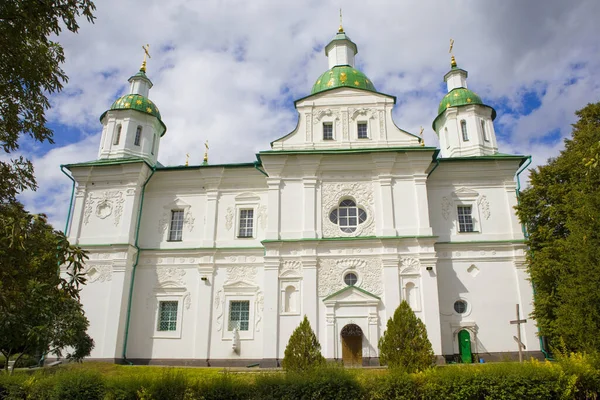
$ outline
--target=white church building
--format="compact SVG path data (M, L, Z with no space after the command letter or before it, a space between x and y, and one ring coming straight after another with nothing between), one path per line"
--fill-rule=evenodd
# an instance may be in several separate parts
M130 92L116 100L100 118L103 127L97 160L65 166L74 180L74 194L70 207L69 240L89 251L88 280L81 297L90 324L89 333L97 343L90 358L119 362L213 366L246 365L276 366L281 362L289 337L305 315L319 339L324 357L349 364L378 365L378 342L399 303L405 299L425 325L434 351L441 361L473 362L515 356L517 329L529 355L540 355L540 342L534 320L516 326L516 306L525 318L532 312L533 292L526 272L524 235L513 208L517 204L516 175L529 157L499 153L493 122L497 112L467 87L467 71L458 68L453 56L450 70L444 77L448 92L441 101L433 127L439 137L440 148L425 146L421 138L397 127L391 116L397 98L377 91L373 83L355 67L356 45L341 28L325 49L329 68L317 79L309 95L295 101L299 122L292 132L271 142L271 149L256 153L256 161L239 164L205 164L193 166L163 166L157 160L166 125L148 94L152 86L144 65L130 80Z

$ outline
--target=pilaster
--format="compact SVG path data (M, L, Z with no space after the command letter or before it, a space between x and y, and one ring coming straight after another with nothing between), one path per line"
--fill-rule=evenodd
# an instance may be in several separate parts
M280 222L280 190L281 178L267 178L268 192L268 224L265 238L269 240L279 240Z
M318 320L318 302L319 300L317 290L317 261L316 256L302 256L302 272L303 280L302 287L303 291L302 300L302 308L303 312L307 317L314 332L319 333Z
M428 337L431 343L435 354L442 354L441 342L442 344L439 309L440 310L436 260L434 257L428 259L421 259L421 271L422 293L422 298L428 300L422 302L422 309L423 321L426 325Z
M218 189L208 189L206 195L206 213L205 211L206 221L204 235L202 242L202 247L207 247L212 248L215 244L216 227L217 215L217 202L219 195Z
M265 257L264 268L264 282L263 286L264 298L264 313L263 318L264 322L263 343L263 360L260 367L270 367L277 366L277 362L279 329L278 313L279 307L279 286L278 282L279 266L280 262L279 257Z
M414 175L415 201L418 220L418 234L422 236L432 236L432 229L430 225L429 211L427 189L426 184L427 178L427 174Z
M214 257L210 256L205 256L206 262L199 263L197 267L198 276L197 287L197 301L196 305L197 313L195 320L194 335L194 354L193 358L210 360L211 339L214 304L213 305L214 293L215 272Z
M386 317L385 321L387 324L387 319L391 318L394 312L399 305L401 300L400 293L399 270L399 257L395 254L393 255L386 255L382 257L384 288L384 295L385 313Z

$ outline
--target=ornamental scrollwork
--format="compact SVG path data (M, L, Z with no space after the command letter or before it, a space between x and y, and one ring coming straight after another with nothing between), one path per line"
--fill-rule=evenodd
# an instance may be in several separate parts
M309 142L312 140L311 135L312 124L311 119L312 121L312 115L311 113L307 113L306 116L306 134L305 132L306 137L306 141Z
M401 259L401 269L400 273L403 274L419 274L420 272L420 266L421 266L420 262L421 261L416 258L410 257L406 257Z
M114 225L117 226L119 225L123 210L123 205L125 201L122 191L104 191L100 193L90 192L87 198L84 209L84 222L85 226L89 223L89 219L95 208L95 215L100 219L104 219L114 214Z
M322 109L322 110L317 111L314 116L313 121L314 124L318 124L320 122L322 118L326 116L330 117L334 117L338 120L340 115L339 110L326 109Z
M322 185L322 221L323 237L346 237L367 236L375 234L374 213L375 206L372 183L370 182L360 182L332 183L324 182ZM341 200L347 198L352 198L360 208L364 209L367 215L365 221L357 226L353 232L343 232L338 225L332 222L329 217L330 213L338 206Z
M358 275L359 281L357 285L360 288L376 295L380 295L383 293L382 274L382 264L379 258L359 259L352 258L350 259L323 259L319 261L318 276L318 290L319 296L325 297L347 286L343 281L343 274L345 271L352 270Z
M480 209L483 215L486 220L491 216L489 203L486 196L482 195L483 196L480 196L477 202Z
M449 218L451 211L452 207L452 203L450 201L447 197L443 197L442 199L441 208L442 215L445 220Z
M383 139L385 138L385 115L384 111L379 111L379 115L380 133L380 138Z
M161 267L156 269L159 284L162 285L169 283L174 284L178 286L185 286L184 277L186 273L184 269L179 268L175 267Z
M238 282L243 282L251 284L256 284L257 268L248 266L235 266L231 267L227 267L226 270L227 277L224 284L230 284Z
M224 304L223 305L224 297L221 289L215 294L214 303L216 314L217 330L220 332L223 326L223 322Z
M291 275L301 275L301 271L302 267L301 262L296 260L286 260L281 263L280 270L280 276L293 274Z
M256 313L255 329L258 333L260 330L260 322L262 321L264 308L264 297L263 293L260 291L256 293L255 301Z
M226 228L228 231L231 230L233 225L234 211L233 207L228 207L226 213L225 220L226 220L225 224Z
M264 229L266 228L267 218L268 216L267 211L267 207L264 205L262 205L258 207L257 212L257 216L258 220L260 223L261 228Z
M86 270L85 273L88 283L93 283L98 282L102 283L104 282L111 281L112 277L112 267L109 265L89 265Z

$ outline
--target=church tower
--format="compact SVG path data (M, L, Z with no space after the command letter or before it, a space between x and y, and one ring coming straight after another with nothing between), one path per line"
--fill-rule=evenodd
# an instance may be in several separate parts
M117 99L106 112L101 115L100 120L103 126L98 159L112 159L117 160L122 159L141 158L153 166L157 163L157 159L160 139L166 133L166 125L162 122L160 113L157 107L148 97L149 91L153 85L146 75L146 60L145 58L138 73L129 78L130 87L129 93Z
M444 77L448 92L440 103L437 116L433 123L433 127L439 138L442 158L492 155L498 153L496 137L493 122L496 116L496 112L492 107L485 105L477 94L467 88L467 71L457 67L455 56L451 57L451 69Z

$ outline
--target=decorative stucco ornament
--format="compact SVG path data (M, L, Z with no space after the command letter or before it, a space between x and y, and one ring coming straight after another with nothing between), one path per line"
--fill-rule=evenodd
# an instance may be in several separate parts
M486 220L491 216L489 203L486 196L482 195L483 196L480 196L477 202L481 211L481 212Z
M286 260L281 263L280 268L280 276L287 275L295 275L300 276L301 274L302 265L300 261L294 260Z
M161 286L167 283L173 284L179 286L185 286L185 283L183 279L186 273L184 269L173 267L161 267L156 269L158 281Z
M312 115L311 113L307 113L306 116L306 141L309 142L312 140L312 134L311 136L312 130L312 122L311 124L312 119Z
M248 266L236 266L232 267L227 267L226 269L227 277L224 284L230 284L238 282L244 282L250 284L256 284L257 268Z
M260 291L256 293L255 303L256 311L255 331L260 332L260 321L261 323L263 317L264 303L264 296L262 292L263 291Z
M123 210L123 204L125 201L123 197L123 193L120 191L104 191L100 193L94 192L89 192L84 209L84 224L86 225L89 223L89 219L94 210L94 204L95 206L95 214L99 219L104 219L111 215L114 215L114 225L118 227Z
M266 228L267 218L268 217L267 208L265 205L262 205L258 207L257 212L257 217L260 223L261 228L264 229Z
M102 283L104 282L111 281L112 277L112 266L108 265L97 265L91 264L93 265L88 265L87 269L85 270L85 274L87 279L87 283L93 283L98 282Z
M323 237L347 237L370 236L375 234L374 213L375 204L374 202L373 187L371 182L333 183L327 182L323 182L322 187L322 215ZM365 221L357 226L356 230L352 232L343 232L338 225L333 223L329 218L330 213L339 206L340 201L349 198L353 198L359 208L363 208L366 211L367 217Z
M233 225L234 211L233 207L228 207L226 213L226 217L225 215L226 221L225 226L228 231L231 230Z
M217 329L220 332L223 326L223 317L224 307L223 303L222 303L224 299L223 296L222 289L217 291L215 295L214 302L215 311L216 315Z
M420 269L421 265L419 260L416 258L410 257L406 257L401 259L401 269L400 273L404 275L409 274L420 274Z
M446 220L449 218L451 212L452 204L448 198L443 196L442 200L441 209L443 218Z
M343 282L343 273L348 270L352 270L358 275L359 281L356 286L373 294L380 295L383 293L382 274L382 261L378 258L369 258L363 259L350 258L346 259L323 259L319 260L318 276L318 290L319 296L325 297L348 286Z

